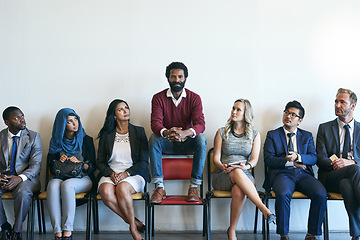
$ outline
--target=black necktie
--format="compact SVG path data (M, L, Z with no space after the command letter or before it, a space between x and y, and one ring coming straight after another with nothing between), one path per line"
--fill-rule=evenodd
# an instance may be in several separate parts
M17 142L18 136L13 136L13 143L11 156L10 169L10 175L16 175L15 166L16 155L17 149Z
M287 135L289 138L288 146L287 147L288 153L290 152L294 152L294 148L292 140L292 136L296 135L294 134L296 133L287 133Z
M349 125L347 124L345 125L344 126L345 130L344 145L343 144L342 158L343 158L347 159L348 157L348 153L350 152L351 144L351 140L350 136Z

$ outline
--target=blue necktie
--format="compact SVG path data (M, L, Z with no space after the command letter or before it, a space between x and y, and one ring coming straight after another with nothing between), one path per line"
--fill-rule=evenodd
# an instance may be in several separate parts
M342 158L347 159L348 157L348 153L350 152L351 144L350 133L349 129L349 125L347 124L345 125L344 126L345 130L344 145L343 144Z
M20 137L16 136L13 136L13 141L12 150L10 166L10 175L16 175L15 166L16 155L17 149L17 139Z
M288 154L290 152L294 152L294 148L292 140L292 136L296 135L294 134L296 133L287 133L287 135L289 138L288 147L287 145L288 150Z

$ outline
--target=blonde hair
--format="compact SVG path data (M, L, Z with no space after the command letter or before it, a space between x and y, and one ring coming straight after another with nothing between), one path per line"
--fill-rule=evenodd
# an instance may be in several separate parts
M251 104L248 99L239 99L235 101L234 104L238 102L244 103L245 108L244 119L245 123L245 127L244 131L246 137L247 136L252 143L253 139L253 112ZM230 132L233 127L233 122L230 116L226 123L225 128L224 134L226 139L228 139L229 135Z
M350 100L351 104L355 103L356 105L357 101L357 97L355 93L349 89L341 88L339 88L336 96L341 93L345 93L350 95Z

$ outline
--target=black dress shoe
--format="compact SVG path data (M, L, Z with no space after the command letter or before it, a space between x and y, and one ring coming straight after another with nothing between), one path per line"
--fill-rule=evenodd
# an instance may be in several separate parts
M17 232L13 231L12 238L11 240L22 240L22 233L21 232Z
M352 237L352 240L360 240L360 236L354 236L356 237Z

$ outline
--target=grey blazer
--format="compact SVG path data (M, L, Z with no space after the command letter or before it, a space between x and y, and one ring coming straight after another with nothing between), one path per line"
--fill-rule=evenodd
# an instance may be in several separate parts
M334 154L340 158L340 150L339 129L337 119L330 121L319 125L317 136L316 144L317 158L317 165L319 168L318 176L319 174L319 180L323 183L325 183L327 173L333 170L331 163L330 157ZM353 147L354 159L359 166L360 162L360 123L354 120Z
M42 148L41 139L39 133L27 129L23 129L21 133L18 145L15 166L16 173L25 175L30 180L40 177L41 164L42 158ZM10 158L9 154L8 137L8 127L0 132L0 147L1 145L0 154L0 172L6 171Z

